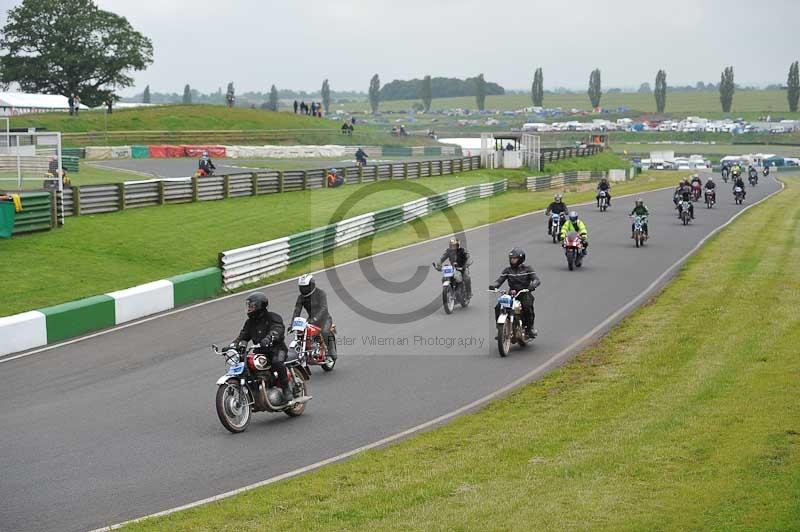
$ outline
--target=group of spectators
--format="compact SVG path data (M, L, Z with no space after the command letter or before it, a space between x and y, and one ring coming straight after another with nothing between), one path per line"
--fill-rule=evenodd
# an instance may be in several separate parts
M401 124L399 127L395 126L392 127L391 131L391 135L394 136L408 136L408 133L404 125Z
M351 120L345 120L341 127L342 134L352 135L354 129L354 125L356 121L355 117L351 117Z
M322 103L313 102L309 105L302 101L298 103L298 101L294 100L293 104L294 114L300 114L322 118Z
M80 96L73 93L68 98L69 115L78 115L79 108L80 104Z

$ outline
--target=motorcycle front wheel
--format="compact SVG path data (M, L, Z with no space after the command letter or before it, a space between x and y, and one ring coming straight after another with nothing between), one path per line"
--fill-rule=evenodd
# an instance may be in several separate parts
M297 374L297 370L293 368L290 376L293 381L293 387L296 392L300 392L299 397L308 396L308 384L301 376ZM297 417L303 414L305 409L306 403L296 403L290 408L283 411L288 417Z
M510 322L507 321L502 324L497 324L497 338L498 350L501 357L507 357L511 348L512 331Z
M446 314L450 314L453 312L455 305L455 294L452 286L443 287L442 293L442 297L443 307Z
M218 387L216 395L216 410L221 424L229 431L233 433L240 433L245 431L249 425L251 418L251 407L247 396L242 397L242 390L237 382L233 379L225 384Z
M566 254L567 261L569 270L572 271L574 270L575 262L575 253L572 251L568 251Z

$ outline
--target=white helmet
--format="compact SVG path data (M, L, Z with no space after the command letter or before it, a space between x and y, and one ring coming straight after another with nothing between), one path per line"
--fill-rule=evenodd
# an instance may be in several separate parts
M303 296L309 296L314 292L315 288L315 280L311 274L303 274L298 280L298 286L300 291Z

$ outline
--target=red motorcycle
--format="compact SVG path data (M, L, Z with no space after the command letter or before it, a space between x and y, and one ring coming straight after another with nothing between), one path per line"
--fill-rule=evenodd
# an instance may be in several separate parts
M576 267L580 268L582 265L582 261L585 253L583 242L580 236L577 232L568 232L562 244L565 250L565 253L569 270L572 271Z
M333 370L337 360L329 355L327 344L321 333L321 327L310 323L304 317L298 317L293 320L291 329L295 336L289 345L290 351L294 350L298 355L299 358L304 359L308 365L316 365L321 367L324 371L328 372ZM336 331L336 327L333 323L331 326L331 334L335 335Z
M697 201L700 199L702 190L702 185L699 181L695 181L691 183L693 201Z

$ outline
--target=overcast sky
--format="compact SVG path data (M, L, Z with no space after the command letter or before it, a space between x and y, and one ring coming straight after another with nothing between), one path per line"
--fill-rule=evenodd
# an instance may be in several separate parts
M591 68L601 68L603 87L637 87L643 80L652 83L658 68L665 68L670 85L694 84L698 80L717 82L724 65L734 65L737 84L785 83L789 64L800 57L800 0L766 0L742 3L722 0L559 0L555 1L423 0L158 0L97 0L101 7L127 17L136 29L153 39L155 60L148 70L135 74L137 87L122 92L128 96L149 84L154 92L181 92L185 84L207 93L233 80L238 91L267 90L272 83L281 88L317 90L324 78L329 78L332 89L366 90L371 74L378 72L382 82L430 75L464 77L483 72L488 80L497 82L509 89L529 89L535 67L543 67L546 90L558 86L585 88ZM18 1L0 0L4 12Z

